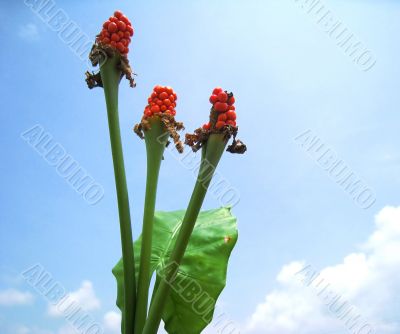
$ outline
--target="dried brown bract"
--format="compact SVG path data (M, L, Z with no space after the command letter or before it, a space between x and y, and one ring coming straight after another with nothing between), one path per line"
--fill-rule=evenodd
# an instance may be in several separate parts
M133 76L135 75L130 66L129 61L126 55L121 55L117 50L112 47L108 45L96 42L92 47L89 58L93 66L102 66L110 57L118 56L120 59L118 66L121 71L121 80L124 76L129 82L132 88L136 86ZM103 87L101 80L100 73L94 73L86 72L86 81L90 89L97 87Z
M182 142L180 140L180 135L177 133L185 128L182 122L177 122L173 116L165 113L157 113L151 118L155 117L159 118L164 125L167 131L168 136L172 139L178 152L182 153L184 149ZM141 122L133 127L133 131L142 139L144 139L144 132L151 129L150 118L143 116Z

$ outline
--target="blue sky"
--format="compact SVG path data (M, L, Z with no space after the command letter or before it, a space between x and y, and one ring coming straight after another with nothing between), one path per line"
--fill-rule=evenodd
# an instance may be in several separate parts
M55 1L87 36L95 37L103 21L118 7L130 18L136 31L128 57L137 75L137 88L131 90L124 81L120 89L120 117L135 237L139 235L142 209L145 173L145 146L131 131L138 121L154 84L172 85L179 97L177 115L189 131L204 123L208 115L210 91L217 85L235 93L240 135L249 148L244 156L225 155L218 170L240 193L240 203L232 209L239 222L240 236L229 265L228 282L219 307L246 333L290 334L295 333L347 333L346 325L329 312L310 287L299 286L292 271L307 264L325 273L325 277L382 333L400 333L400 318L392 311L398 304L399 258L395 251L400 249L399 179L398 121L400 65L398 35L400 5L398 1L324 1L325 8L374 54L376 65L364 72L323 29L314 16L301 7L302 0L265 1L148 1L139 3L127 1ZM115 283L110 271L120 256L119 229L104 98L101 89L87 90L83 73L89 68L50 27L22 1L1 0L0 40L3 47L0 57L2 103L1 124L1 146L2 150L0 212L0 333L60 334L73 333L64 319L48 310L48 302L21 278L20 273L38 262L69 291L79 296L90 312L112 334L115 321ZM37 151L21 138L20 134L36 125L48 132L104 189L104 197L94 206L86 202ZM374 192L376 200L368 209L361 208L318 162L315 154L307 153L308 142L301 144L295 138L308 130L333 152ZM161 168L157 208L164 211L185 208L194 182L193 173L168 154ZM218 198L209 194L203 208L214 208L220 205ZM378 301L383 301L386 307L370 307ZM217 333L212 324L208 333Z

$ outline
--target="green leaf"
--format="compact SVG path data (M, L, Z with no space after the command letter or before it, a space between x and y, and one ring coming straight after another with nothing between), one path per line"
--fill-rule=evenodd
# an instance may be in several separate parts
M230 208L221 208L213 210L204 211L199 214L191 239L175 279L171 284L171 293L168 298L162 317L165 323L165 328L169 334L199 334L211 322L214 311L216 301L225 286L228 261L231 252L236 243L238 235L237 231L236 218L231 215ZM176 239L185 210L169 212L156 212L155 216L152 253L151 260L151 270L157 272L156 287L163 276L164 270L175 270L175 268L166 268L165 264L168 260ZM118 289L117 304L121 311L124 307L123 298L123 272L122 259L113 269L113 273L117 280ZM134 244L136 272L138 272L141 237Z

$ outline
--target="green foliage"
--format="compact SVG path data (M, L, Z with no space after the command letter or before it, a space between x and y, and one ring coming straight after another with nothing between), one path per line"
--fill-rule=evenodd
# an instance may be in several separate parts
M169 283L172 288L162 315L165 325L165 329L171 334L198 334L211 322L216 300L225 286L228 261L229 257L238 237L236 218L231 215L230 208L221 208L213 210L204 211L199 214L195 227L181 265L174 280ZM177 270L173 263L166 266L175 242L185 211L181 210L170 212L156 212L154 220L153 243L151 258L151 271L157 273L156 287L163 277L166 270ZM123 270L122 259L113 269L113 273L117 280L118 289L117 304L121 311L124 309L123 276ZM139 259L141 244L141 237L134 243L135 257ZM139 260L135 264L138 273Z

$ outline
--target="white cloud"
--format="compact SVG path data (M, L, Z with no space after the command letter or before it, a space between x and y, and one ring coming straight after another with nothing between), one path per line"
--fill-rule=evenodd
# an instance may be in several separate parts
M19 27L18 34L19 37L25 40L32 41L37 40L39 36L39 32L37 27L36 25L32 23L28 23Z
M354 306L353 316L360 314L359 327L363 323L372 325L377 333L384 334L400 333L400 319L397 313L398 307L398 297L400 289L400 207L384 207L375 217L376 228L365 244L360 247L359 252L352 253L346 256L341 263L327 267L320 271L318 277L308 286L304 284L305 262L293 262L283 267L277 277L279 288L267 294L264 301L258 305L249 320L247 326L246 333L281 334L318 334L328 332L347 333L349 325L345 322L349 319L343 316L345 320L339 319L351 305ZM369 334L367 326L358 334ZM335 297L339 298L336 304L332 304ZM309 276L315 270L310 266ZM323 286L330 285L322 292ZM347 301L341 310L339 307ZM333 293L328 296L328 290Z
M14 289L9 289L1 291L0 292L0 305L3 306L7 306L22 305L31 304L33 300L33 297L31 293L27 292L22 292L18 290Z
M57 334L79 334L79 332L73 328L73 327L69 325L66 325L62 327L58 330Z
M113 311L109 311L111 312L107 312L104 316L104 328L112 333L120 333L121 329L121 314Z
M53 332L48 330L41 329L35 328L34 328L28 333L31 334L53 334Z
M22 325L18 326L11 332L18 334L53 334L53 332L51 331L40 329L36 327L29 328L29 327Z
M121 332L121 314L114 311L109 311L104 315L103 320L103 325L104 333L107 334L120 334ZM62 327L57 331L57 334L78 334L81 332L68 325L66 325Z
M30 329L28 327L24 326L19 326L16 330L16 334L28 334L30 333Z
M81 287L77 290L68 294L61 300L55 305L49 304L48 309L48 314L55 317L62 316L64 311L68 310L69 307L81 307L82 310L87 311L95 310L100 308L100 302L96 295L91 281L86 280L82 282Z

